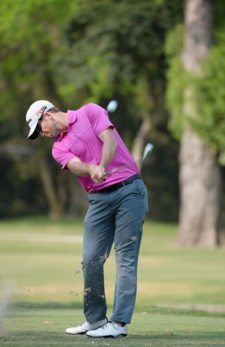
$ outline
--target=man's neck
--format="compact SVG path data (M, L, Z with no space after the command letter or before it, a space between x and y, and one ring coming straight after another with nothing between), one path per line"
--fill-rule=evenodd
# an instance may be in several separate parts
M62 132L62 133L66 131L68 127L68 117L67 113L63 112L62 113L61 111L56 113L54 118L55 118L56 121L59 128L60 132Z

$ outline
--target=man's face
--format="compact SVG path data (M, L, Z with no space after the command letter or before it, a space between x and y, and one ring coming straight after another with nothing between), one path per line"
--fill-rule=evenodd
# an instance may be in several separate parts
M40 135L43 137L55 138L59 133L59 132L57 128L56 122L54 118L54 116L52 116L52 114L47 113L43 115L43 118L39 121L39 125L41 128Z

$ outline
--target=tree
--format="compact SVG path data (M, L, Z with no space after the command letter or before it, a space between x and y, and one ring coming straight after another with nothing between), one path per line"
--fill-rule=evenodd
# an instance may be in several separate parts
M3 111L0 116L0 120L3 122L0 135L1 140L17 147L21 145L22 139L27 131L24 118L28 105L37 99L49 98L53 102L57 101L57 106L64 108L64 103L63 99L58 91L58 87L54 80L54 68L51 62L56 49L59 49L63 43L63 39L61 35L63 19L68 15L72 1L67 0L67 6L59 0L49 0L20 1L7 0L0 3L0 14L1 18L0 29L0 36L1 50L0 55L1 95L0 106ZM33 147L33 153L27 162L27 172L26 176L27 180L34 178L41 181L42 195L44 192L47 202L47 206L50 215L57 216L63 213L64 208L63 203L63 199L58 199L59 193L56 187L56 180L51 171L51 167L48 163L48 145L44 143L41 147L30 143L30 147ZM15 162L22 167L23 156L21 156L19 161L16 157ZM40 192L36 192L38 196Z
M160 145L162 136L168 143L171 139L166 127L167 117L164 104L166 61L164 51L164 44L166 32L180 17L181 0L169 2L165 0L142 0L138 1L130 0L102 0L96 1L62 0L6 0L0 3L0 36L1 50L0 54L1 94L0 105L3 112L0 117L3 121L0 131L0 139L6 146L10 142L18 149L20 143L28 145L26 140L27 127L24 121L24 115L29 104L38 98L48 98L59 107L63 109L80 107L83 103L93 101L105 106L110 97L118 98L120 106L113 121L130 148L134 142L138 160L144 143L150 135L147 126L151 125L151 136ZM69 185L72 180L61 180L60 168L55 175L56 165L50 161L50 145L43 141L41 148L38 139L37 142L28 144L33 151L31 157L13 159L12 167L17 166L20 174L17 181L18 187L22 179L33 187L33 181L37 182L35 192L35 210L56 215L70 210L68 199L62 198L62 186L71 191ZM156 179L160 188L167 178L168 180L163 186L172 186L166 183L171 179L163 174L159 166ZM163 193L167 206L172 205L168 199L168 189ZM139 141L132 142L136 135ZM161 181L157 178L160 171ZM156 198L158 202L164 200ZM154 203L154 210L158 203ZM165 161L169 161L165 155ZM173 171L177 171L175 165ZM155 197L159 195L157 190ZM171 216L171 211L167 215Z
M209 128L207 132L206 124L208 121L206 107L210 109L209 104L212 100L206 102L206 106L201 104L205 81L207 74L204 63L210 55L214 40L213 35L213 23L212 18L213 12L211 0L185 0L185 17L183 50L182 55L183 71L181 65L175 59L172 63L172 67L169 75L170 85L170 89L168 95L171 111L173 108L177 120L178 113L182 121L178 121L179 125L178 127L173 120L173 127L180 128L181 134L181 145L179 157L180 165L180 222L179 220L180 231L179 242L183 245L200 245L213 246L219 243L219 223L221 180L221 175L217 155L219 148L212 139ZM210 115L211 133L217 131L216 124L213 124L212 120L214 116ZM221 115L215 112L216 116L220 118ZM177 90L180 88L182 94Z

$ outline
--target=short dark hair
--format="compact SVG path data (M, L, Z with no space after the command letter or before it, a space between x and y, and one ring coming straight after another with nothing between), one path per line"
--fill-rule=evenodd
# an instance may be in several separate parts
M54 107L53 107L46 112L50 112L55 113L60 112L60 110L58 108Z

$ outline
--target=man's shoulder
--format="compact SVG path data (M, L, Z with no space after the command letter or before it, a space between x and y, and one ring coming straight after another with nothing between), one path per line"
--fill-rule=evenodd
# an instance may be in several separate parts
M103 112L101 111L106 112L106 110L101 106L95 103L92 102L88 103L87 103L76 109L72 110L68 110L68 112L75 113L76 113L77 116L79 116L84 112L89 115L89 114L94 113Z
M51 151L54 158L56 154L56 153L62 149L62 147L61 143L57 140L55 140L52 146L52 151Z
M93 103L88 103L86 104L85 104L75 110L69 110L69 112L76 113L76 115L77 117L82 116L83 113L88 114L97 109L98 107L98 105Z

